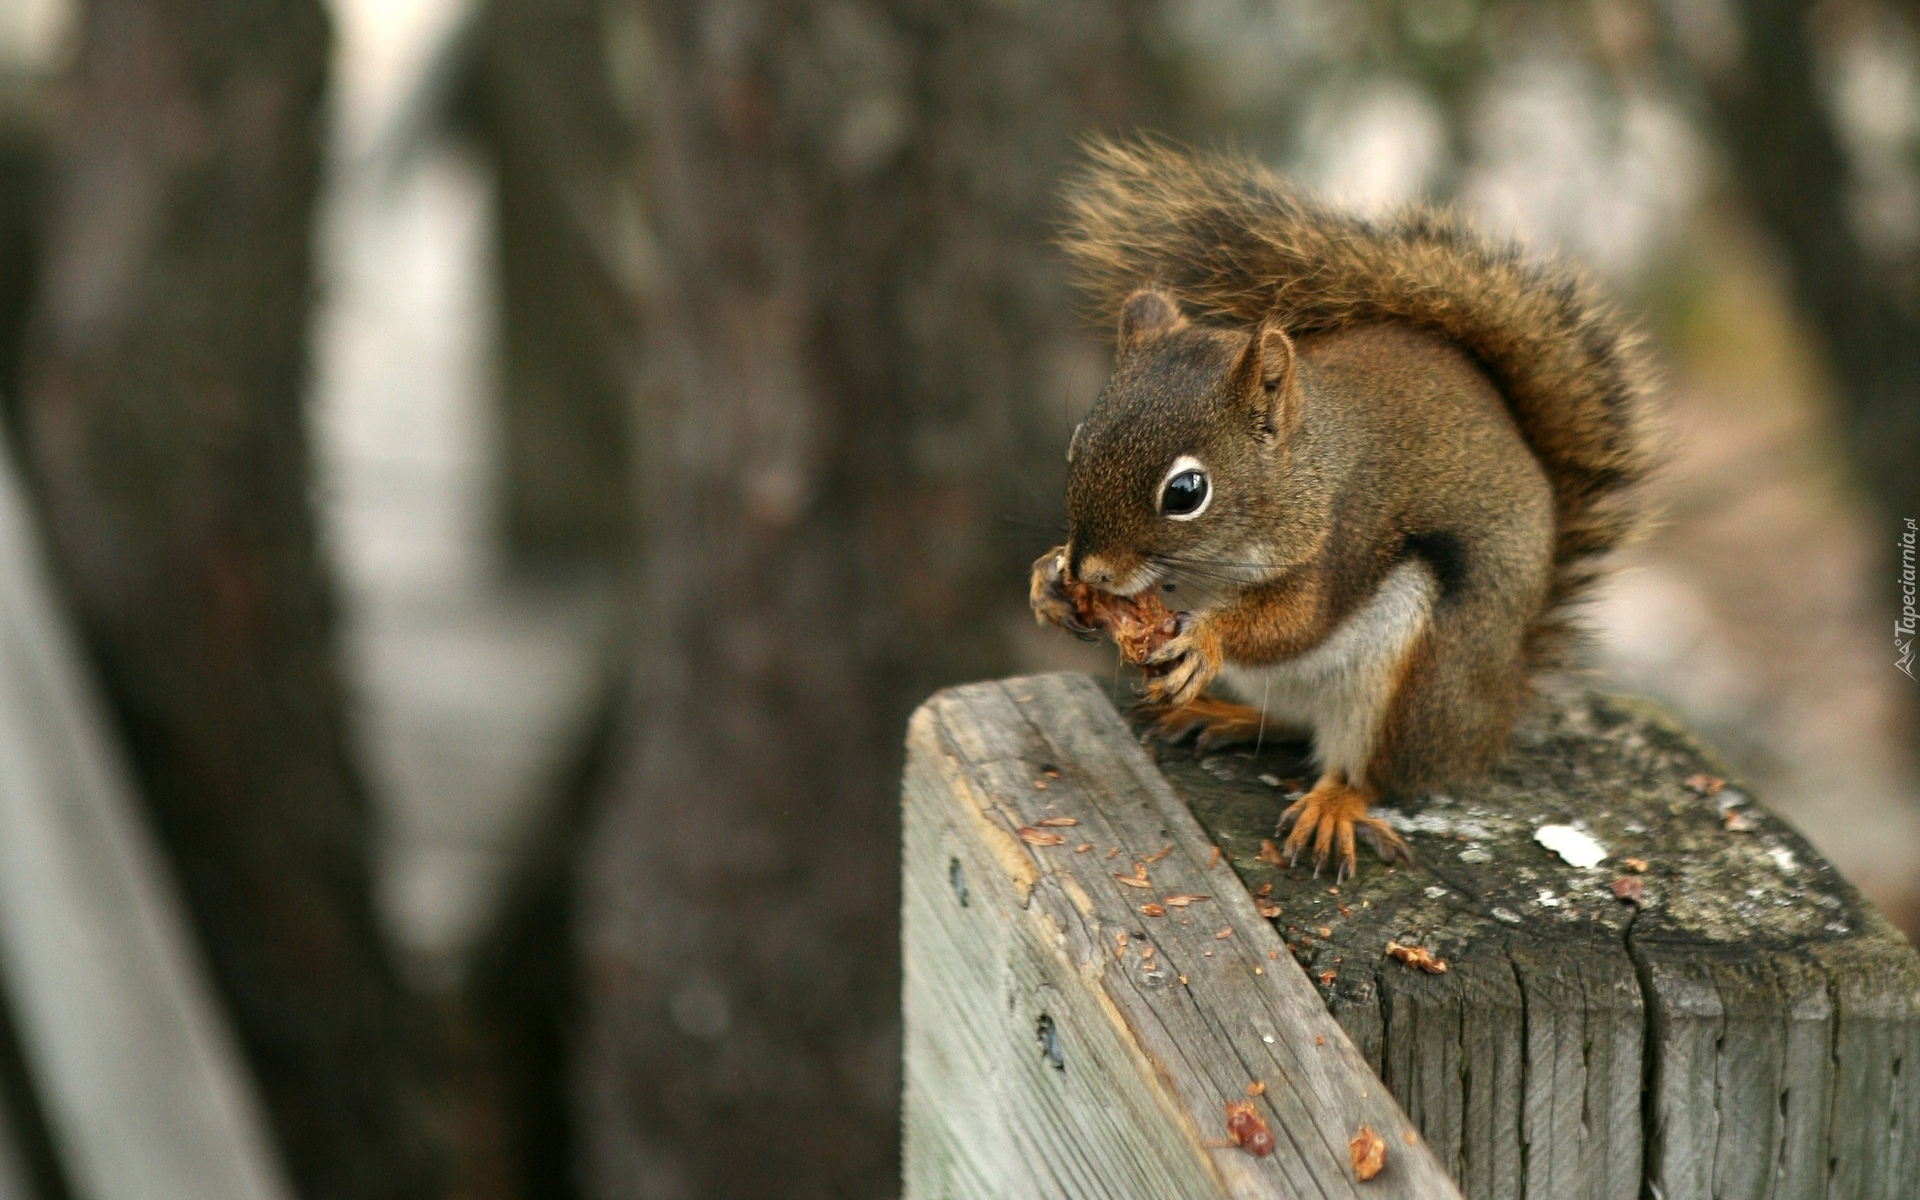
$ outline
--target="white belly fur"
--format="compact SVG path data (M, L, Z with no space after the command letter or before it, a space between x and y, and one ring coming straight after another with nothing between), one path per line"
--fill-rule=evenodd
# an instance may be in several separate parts
M1375 745L1385 707L1398 681L1406 654L1428 627L1438 584L1426 564L1411 560L1393 569L1366 603L1348 616L1324 642L1302 654L1272 666L1224 666L1220 680L1246 704L1264 708L1270 721L1312 730L1315 758L1322 771L1344 771L1355 786L1361 785Z

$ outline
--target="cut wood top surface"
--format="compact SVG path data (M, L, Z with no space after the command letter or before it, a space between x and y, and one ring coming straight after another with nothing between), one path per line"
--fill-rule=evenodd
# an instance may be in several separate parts
M1596 939L1756 955L1775 952L1871 954L1915 969L1913 950L1797 832L1756 802L1713 756L1650 704L1581 693L1549 696L1517 734L1511 760L1482 780L1380 810L1413 849L1414 865L1391 869L1362 848L1358 876L1335 890L1329 869L1316 878L1308 854L1291 868L1265 861L1260 853L1291 793L1312 781L1304 744L1268 743L1256 759L1247 749L1200 753L1188 746L1152 746L1157 763L1251 889L1272 885L1267 898L1282 910L1274 922L1331 1003L1369 985L1376 969L1406 970L1384 954L1389 940L1422 947L1445 961L1503 948L1510 930L1555 940ZM1597 842L1605 856L1593 867L1576 867L1536 836L1549 826L1570 827ZM1617 898L1613 884L1642 889L1639 905Z
M1185 747L1157 747L1158 764L1243 879L1279 911L1273 921L1333 1012L1470 1197L1585 1195L1633 1200L1647 1183L1669 1199L1741 1196L1792 1198L1920 1195L1920 1014L1920 956L1797 832L1759 805L1710 753L1651 705L1593 694L1549 693L1517 733L1510 761L1485 778L1382 811L1413 848L1414 864L1392 870L1363 852L1358 876L1337 889L1308 865L1278 866L1260 852L1291 789L1309 779L1302 745L1203 755ZM1417 947L1448 967L1430 975L1387 956L1388 943Z

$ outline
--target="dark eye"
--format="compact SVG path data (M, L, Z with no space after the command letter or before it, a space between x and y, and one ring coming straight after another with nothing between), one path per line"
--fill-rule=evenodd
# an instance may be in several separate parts
M1190 468L1173 475L1164 486L1161 502L1161 511L1168 517L1178 519L1196 517L1205 506L1209 497L1210 485L1204 470Z

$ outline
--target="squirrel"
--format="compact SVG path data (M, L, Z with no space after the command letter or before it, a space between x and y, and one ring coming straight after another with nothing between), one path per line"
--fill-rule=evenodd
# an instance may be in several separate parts
M1386 861L1411 860L1405 843L1369 807L1478 775L1500 761L1535 675L1567 664L1575 632L1571 610L1600 576L1600 558L1635 535L1645 519L1640 486L1656 464L1652 372L1639 339L1572 267L1535 262L1443 211L1418 205L1374 222L1321 207L1248 160L1193 156L1162 143L1098 141L1068 187L1065 250L1098 315L1119 329L1114 372L1068 445L1068 539L1034 563L1029 597L1037 619L1095 638L1084 600L1089 588L1121 597L1155 597L1176 614L1142 663L1149 732L1173 741L1198 734L1204 748L1254 740L1270 729L1310 735L1318 779L1280 818L1291 862L1312 842L1316 875L1337 846L1336 883L1354 872L1356 832ZM1202 695L1217 678L1239 702Z

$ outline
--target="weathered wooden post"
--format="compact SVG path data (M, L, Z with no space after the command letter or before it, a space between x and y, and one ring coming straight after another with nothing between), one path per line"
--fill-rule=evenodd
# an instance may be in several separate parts
M164 859L153 843L124 761L109 736L68 619L57 601L5 440L0 438L0 982L67 1186L75 1197L98 1200L293 1200L288 1180L256 1089L212 986ZM0 1161L0 1199L22 1195L26 1185L12 1161Z
M1767 1198L1920 1197L1920 956L1792 830L1753 803L1686 734L1648 707L1594 695L1556 694L1518 734L1512 762L1493 776L1395 816L1417 862L1393 871L1369 859L1345 886L1284 865L1268 839L1287 794L1307 774L1300 745L1210 755L1143 748L1092 680L1045 675L955 689L931 699L911 725L905 795L906 1195L914 1200L967 1196L1369 1196ZM1274 1132L1275 1153L1258 1158L1227 1140L1225 1104L1251 1101ZM1347 1145L1362 1124L1385 1138L1385 1168L1358 1182ZM1389 943L1430 955L1433 972L1388 954Z

